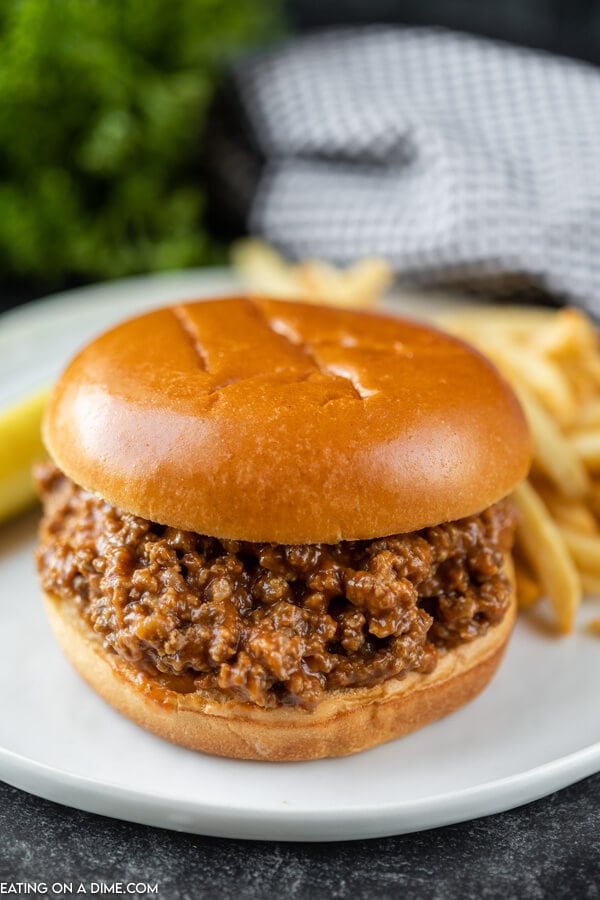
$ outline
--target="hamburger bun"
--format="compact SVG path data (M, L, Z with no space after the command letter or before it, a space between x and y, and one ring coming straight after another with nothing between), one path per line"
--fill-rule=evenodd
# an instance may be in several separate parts
M44 422L44 440L52 458L73 481L120 508L153 521L221 538L296 544L362 539L412 531L474 514L505 496L526 475L530 457L529 431L517 399L489 361L462 342L433 329L392 317L270 300L241 298L188 304L156 311L119 325L87 346L66 369L53 392Z
M518 400L492 365L469 346L436 330L393 317L257 298L235 298L187 304L152 312L117 326L85 347L62 374L52 394L42 429L47 448L60 471L48 477L49 516L38 557L50 622L66 657L99 695L139 725L183 746L219 755L249 759L298 760L350 754L406 734L456 710L484 688L499 663L516 615L509 546L497 537L503 513L489 511L526 475L530 458L529 432ZM426 643L432 615L441 587L421 595L405 575L353 570L358 557L344 556L345 573L315 588L307 575L281 587L286 601L264 595L263 553L310 551L305 545L325 544L335 568L339 541L372 541L396 535L427 543L412 533L477 515L488 545L479 548L483 561L459 559L480 619L470 618L454 633L442 622L435 645ZM164 526L193 543L214 538L254 585L234 612L236 641L221 659L179 651L210 604L229 603L210 594L212 582L193 581L161 594L159 574L187 579L173 549L169 570L135 570L145 585L131 594L131 566L148 567L146 552L124 538L120 595L127 605L86 618L87 578L100 579L90 562L105 534L92 534L100 521L114 535L129 514L140 519L124 529L153 528L152 540L163 542ZM289 677L283 674L286 650L273 650L279 640L301 641L295 625L299 615L306 626L322 643L308 648ZM242 657L248 678L263 678L270 695L256 700L236 666ZM67 535L90 534L77 571L77 554L58 532L64 523ZM62 522L52 521L66 474L71 495ZM320 679L319 700L302 709L302 686ZM477 522L468 523L431 538L432 543L457 540ZM478 606L481 580L494 577L499 592ZM392 648L395 666L373 673L374 658ZM201 680L186 690L180 677L181 665ZM274 601L297 617L271 619ZM147 608L161 621L130 623ZM341 643L345 627L362 629L358 638ZM362 616L362 625L342 625L341 615ZM124 643L113 640L112 627L124 629ZM434 568L421 581L430 585L440 573ZM264 622L273 631L247 637ZM281 656L269 670L264 653ZM404 583L401 596L386 576ZM409 551L378 549L383 557ZM502 595L504 618L493 606ZM192 565L206 565L200 549Z

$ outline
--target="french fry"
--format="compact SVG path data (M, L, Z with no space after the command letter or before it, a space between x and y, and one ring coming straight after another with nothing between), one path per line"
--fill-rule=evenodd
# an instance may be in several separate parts
M596 618L589 621L587 627L589 631L596 635L600 636L600 618Z
M560 530L573 559L581 570L593 575L600 577L600 535L596 535L584 534L573 529L561 526Z
M317 301L327 300L333 304L355 307L367 307L376 305L384 291L389 286L391 278L390 266L386 261L376 258L362 260L344 271L319 261L309 260L299 264L296 269L296 275L306 298L313 298Z
M262 293L277 295L285 299L299 297L300 289L294 276L291 267L273 248L261 241L249 239L235 243L232 249L232 262L248 289Z
M600 430L595 431L581 431L573 434L570 438L570 443L579 456L583 463L591 470L595 472L600 472Z
M452 331L470 331L477 335L486 331L491 334L501 333L507 338L514 341L529 340L536 331L551 321L557 313L553 310L542 307L534 307L512 306L507 305L502 307L492 306L473 307L466 311L458 309L449 313L445 312L436 317L440 325Z
M591 535L600 534L597 518L585 502L567 499L556 492L551 485L545 487L536 482L536 487L554 520L560 525L578 532Z
M532 352L525 354L521 348L498 336L492 340L485 341L482 346L484 350L513 384L527 388L556 419L562 424L568 424L574 420L577 410L577 404L574 392L558 366L554 361L546 359Z
M580 574L583 591L586 596L591 596L600 597L600 577L585 572L581 572Z
M562 358L572 356L577 357L584 353L594 353L598 343L594 328L587 316L577 309L571 308L565 308L558 311L533 333L531 344L544 354L555 357Z
M597 351L594 355L586 355L581 360L582 365L587 372L596 389L600 388L600 356Z
M590 491L589 479L584 464L573 447L564 436L553 418L530 393L527 387L517 385L516 390L528 420L533 438L536 464L564 496L575 498L583 497Z
M590 429L600 429L600 399L596 397L588 401L581 409L578 416L576 427L583 431Z
M576 309L551 310L493 309L473 312L469 310L443 318L442 324L474 344L498 366L518 394L530 425L534 446L534 459L531 480L518 489L516 502L522 509L522 520L517 535L516 560L522 552L535 568L535 578L517 563L517 586L522 604L530 603L534 593L531 581L540 580L553 603L560 629L569 630L582 592L600 595L600 350L598 334L592 320Z
M575 614L582 597L581 583L577 571L562 535L550 516L541 498L529 483L523 481L515 490L512 496L520 517L517 533L519 545L548 597L552 605L559 629L563 632L569 632L573 629Z
M565 422L564 424L566 428L578 426L581 406L593 398L597 392L597 386L587 370L582 364L582 359L566 359L561 361L561 368L578 402L578 411L571 423Z
M375 257L363 259L343 270L320 260L304 260L297 263L289 263L271 247L260 240L246 239L236 243L232 249L233 264L246 287L254 291L289 299L300 299L306 302L327 303L332 305L359 308L373 307L379 303L382 295L393 280L393 273L389 261Z
M592 511L598 520L600 520L600 483L592 481L592 483L588 502Z
M538 582L528 569L523 566L519 561L515 560L515 579L517 590L517 595L520 608L525 609L532 607L538 601L542 595L542 588Z

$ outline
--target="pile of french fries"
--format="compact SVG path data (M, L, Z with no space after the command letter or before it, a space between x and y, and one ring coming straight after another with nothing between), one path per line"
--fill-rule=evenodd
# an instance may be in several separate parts
M239 278L248 290L271 295L284 299L298 299L305 302L326 303L335 306L351 308L372 308L378 305L385 291L393 282L393 270L387 260L375 257L365 258L346 268L339 268L320 260L308 259L293 263L286 260L269 245L257 239L248 238L237 242L232 249L232 262Z
M513 496L520 517L515 556L517 585L520 605L529 608L545 595L550 599L558 628L564 633L572 630L577 609L585 594L600 595L600 351L598 334L591 320L579 310L568 308L555 310L516 308L475 309L446 315L439 321L443 326L476 346L497 365L517 393L530 424L534 448L534 461L529 479L517 487Z

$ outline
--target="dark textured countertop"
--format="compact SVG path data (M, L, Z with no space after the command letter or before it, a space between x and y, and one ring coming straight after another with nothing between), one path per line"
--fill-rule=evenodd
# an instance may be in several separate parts
M511 812L437 830L376 840L324 844L234 841L183 834L126 823L70 809L30 796L0 782L0 894L3 882L44 882L50 887L55 881L68 883L85 885L89 895L91 883L158 883L159 900L207 900L291 898L373 900L404 897L443 900L482 898L526 900L533 898L591 899L600 897L600 774L540 801Z

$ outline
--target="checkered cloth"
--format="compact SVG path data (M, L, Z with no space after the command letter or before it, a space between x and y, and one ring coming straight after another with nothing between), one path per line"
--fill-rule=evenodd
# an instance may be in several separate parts
M373 27L339 30L298 39L238 63L232 75L245 121L265 160L248 213L250 229L294 257L317 256L344 264L366 255L385 255L402 276L425 284L521 276L560 298L577 302L600 314L600 72L591 66L482 39L435 30Z

